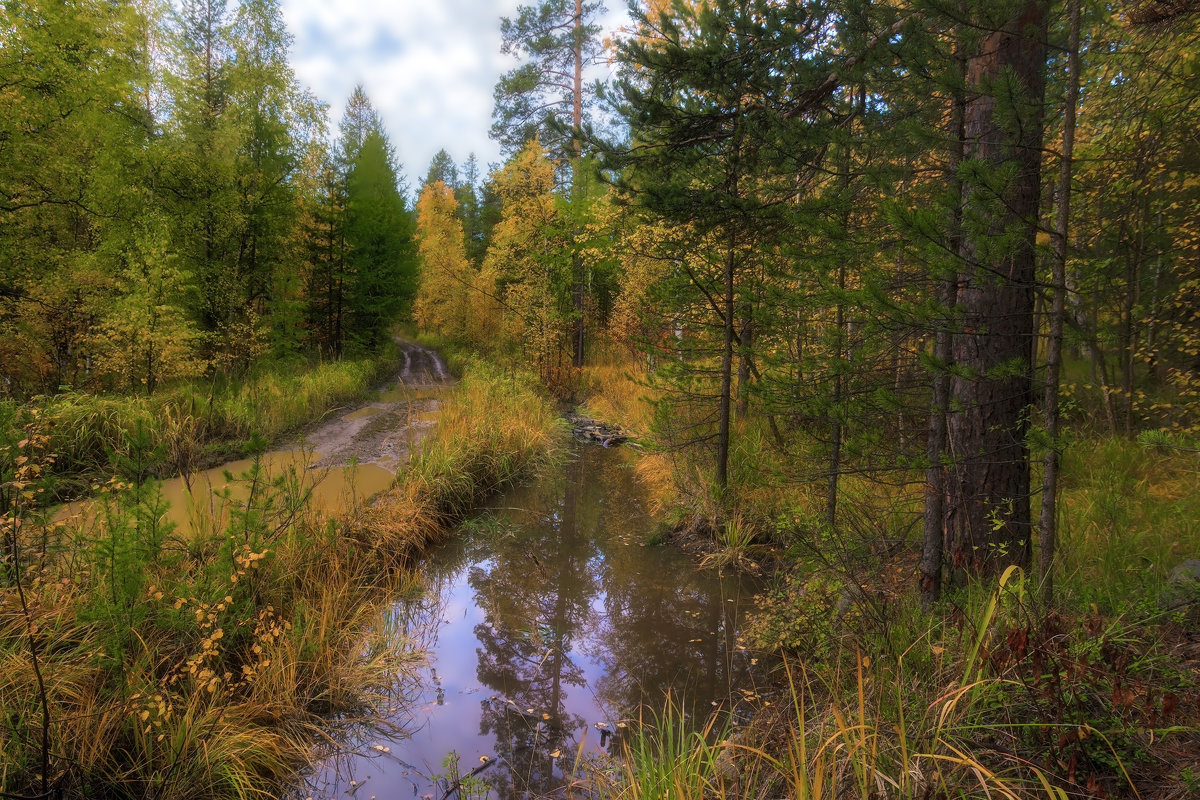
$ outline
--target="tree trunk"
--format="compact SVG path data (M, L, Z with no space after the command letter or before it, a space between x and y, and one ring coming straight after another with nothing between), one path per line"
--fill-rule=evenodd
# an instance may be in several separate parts
M844 397L844 383L842 359L844 355L846 335L845 307L840 294L835 310L835 339L833 359L837 373L834 377L832 391L832 398L833 413L831 418L830 441L830 448L827 466L828 472L825 503L825 519L828 529L832 531L836 529L838 489L841 465L843 435L842 408ZM846 284L846 268L843 260L838 272L838 290L844 292Z
M938 300L944 318L938 323L934 345L934 370L926 450L927 461L923 521L923 539L920 563L920 588L922 604L927 609L941 597L945 535L944 509L946 492L946 471L942 460L945 453L950 392L950 368L953 357L953 339L952 332L954 308L957 300L957 284L951 275L938 281ZM958 173L964 151L965 94L955 90L951 103L950 115L952 146L946 169L946 178L954 191L955 202L951 217L951 230L948 239L950 252L960 252L962 244L962 183ZM966 66L961 46L957 46L955 56L959 79L965 78Z
M719 414L715 482L718 491L723 494L728 482L728 461L730 438L730 424L734 327L734 283L735 251L732 235L728 243L724 267L723 328L723 339L720 374Z
M737 398L736 413L739 418L745 417L748 412L749 400L749 384L752 364L754 331L753 318L753 306L750 302L743 305L743 317L741 321L739 336L740 343L737 376Z
M1034 332L1035 238L1039 201L1045 57L1046 0L1029 0L1016 14L981 39L979 50L968 62L964 155L992 174L1009 166L1015 168L1000 192L973 181L963 188L964 212L986 222L984 231L964 236L958 298L963 327L954 339L953 359L963 370L952 378L952 409L947 430L954 463L946 511L946 527L957 578L997 573L1009 565L1028 565L1031 550L1030 467L1027 443L1028 413L1033 398L1030 356ZM1005 91L1010 78L1019 84L1017 92Z
M585 276L582 258L576 252L573 256L573 272L574 284L572 292L572 303L574 315L571 336L572 361L576 369L583 366L585 328L584 320ZM573 88L572 121L575 132L582 128L582 74L583 70L582 11L582 0L575 0L574 32L575 36L572 50L573 62ZM577 132L573 137L572 191L575 201L579 202L581 144Z
M1079 84L1079 57L1080 15L1079 0L1069 0L1069 19L1068 70L1062 136L1062 150L1056 189L1058 202L1054 232L1053 293L1047 346L1045 387L1043 412L1048 444L1043 460L1043 472L1039 521L1039 547L1038 568L1042 601L1048 604L1053 600L1053 565L1056 546L1056 504L1060 454L1058 448L1059 422L1058 395L1067 289L1066 284L1067 241L1069 221L1073 147Z

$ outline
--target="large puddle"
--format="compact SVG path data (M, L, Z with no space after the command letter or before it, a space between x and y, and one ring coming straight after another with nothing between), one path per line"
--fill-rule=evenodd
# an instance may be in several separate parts
M246 459L161 481L161 492L169 508L164 516L179 534L187 536L223 530L235 510L244 505L251 493L262 494L265 483L278 481L287 489L277 490L280 504L290 503L293 509L315 510L330 516L345 514L392 483L397 468L406 460L411 450L434 425L441 390L451 379L438 353L406 340L396 340L401 361L397 376L379 389L368 403L350 412L333 413L328 419L307 429L298 447L268 452L259 457L260 472L257 486L246 479L253 461ZM89 499L64 505L55 512L55 519L86 527L99 524L103 509Z
M334 758L310 780L301 798L444 798L453 787L446 776L480 770L467 788L471 797L517 798L550 794L573 779L579 762L613 752L636 724L639 707L661 711L668 695L684 702L693 718L704 719L717 707L738 715L738 703L751 701L759 668L757 655L745 649L738 633L743 611L750 606L752 588L740 580L697 570L692 560L672 548L645 545L654 524L625 453L581 443L559 474L504 495L427 561L427 596L395 606L391 620L398 636L411 636L428 649L428 662L410 695L396 706L393 721L405 734L386 736L364 730L350 753Z
M277 511L285 515L287 507L317 509L328 515L345 513L389 486L394 479L394 473L376 464L347 464L314 469L309 466L314 458L311 450L297 449L267 452L259 458L260 473L257 488L248 478L253 463L251 459L233 461L218 467L161 481L162 498L169 506L162 517L180 534L187 537L224 529L234 511L243 507L252 491L261 496L266 485L282 479L288 490L271 489L281 493ZM101 509L92 499L65 504L55 514L55 519L86 528L100 523L96 518ZM283 500L284 495L312 498L306 503Z

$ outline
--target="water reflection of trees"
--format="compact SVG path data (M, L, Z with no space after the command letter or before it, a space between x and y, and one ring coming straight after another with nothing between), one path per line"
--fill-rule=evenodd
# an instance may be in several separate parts
M562 479L541 484L542 497L526 499L527 513L517 516L521 536L496 538L490 561L471 568L468 580L486 620L474 628L478 642L478 679L496 694L483 702L480 734L495 736L496 753L503 761L488 778L501 798L548 793L559 786L562 778L555 775L556 755L572 752L588 721L567 709L568 691L586 686L583 671L570 657L575 640L586 634L591 604L599 589L598 577L589 570L596 551L592 536L592 505L579 502L586 485L587 453L568 464Z
M644 541L652 523L641 489L622 455L584 446L560 475L505 496L507 520L481 523L475 535L453 538L427 571L427 600L404 604L396 627L426 634L424 645L434 652L448 599L464 576L483 619L473 629L482 697L479 736L489 740L498 761L483 775L502 799L550 794L563 784L562 764L571 765L596 710L612 724L644 703L658 705L666 688L707 714L713 700L724 703L734 687L750 686L748 656L737 652L736 643L736 580L723 587L711 572L696 572L671 549L630 546Z

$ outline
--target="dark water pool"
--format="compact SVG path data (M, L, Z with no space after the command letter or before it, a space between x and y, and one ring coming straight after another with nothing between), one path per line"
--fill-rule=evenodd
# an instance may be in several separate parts
M311 778L300 798L444 798L454 759L460 775L479 767L471 797L515 798L552 794L570 780L577 760L616 753L619 740L635 727L639 707L661 710L668 692L698 720L720 707L737 713L737 700L751 693L760 670L757 654L745 649L737 631L754 589L740 579L697 570L692 559L671 548L645 545L655 525L626 453L580 443L557 474L501 496L459 535L432 555L427 566L428 595L395 608L393 624L427 646L429 660L409 701L401 704L394 719L407 733L389 738L365 731L352 752L333 759Z

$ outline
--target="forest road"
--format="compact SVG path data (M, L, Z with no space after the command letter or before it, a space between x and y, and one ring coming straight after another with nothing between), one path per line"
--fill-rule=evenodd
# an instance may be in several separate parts
M303 436L303 446L313 452L309 468L337 467L350 463L375 464L394 472L407 458L412 448L435 424L442 390L454 381L440 355L431 349L410 341L396 338L400 353L399 371L381 387L377 399L352 408L337 410L332 418L315 423Z

